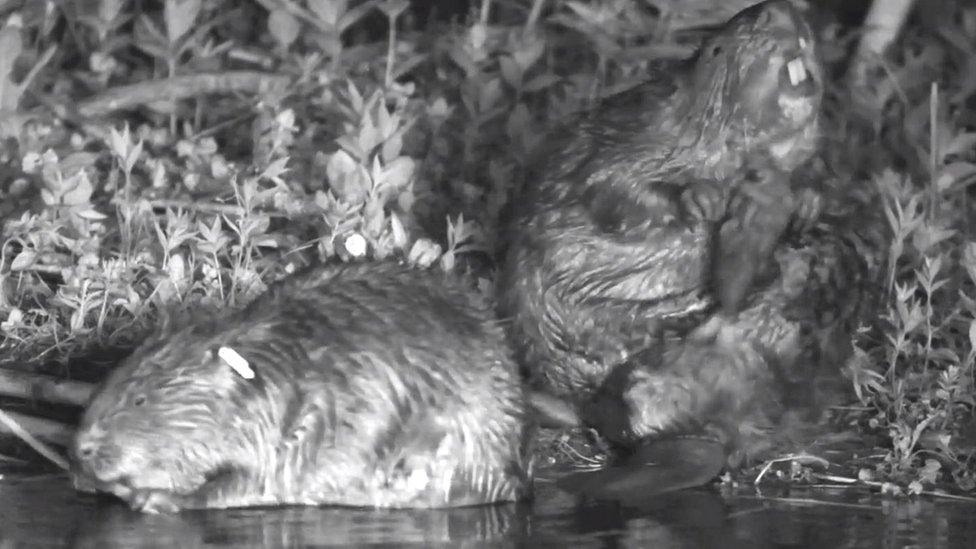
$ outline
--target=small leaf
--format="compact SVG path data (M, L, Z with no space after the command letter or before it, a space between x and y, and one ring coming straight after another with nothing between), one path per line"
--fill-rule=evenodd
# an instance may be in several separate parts
M399 190L407 186L413 177L414 171L414 160L409 157L399 157L384 168L381 180L383 185L393 189Z
M402 135L398 133L391 136L384 142L381 148L381 154L383 162L391 162L399 156L402 149L403 141Z
M364 106L364 99L358 89L354 84L353 79L349 79L347 85L348 97L350 101L353 111L358 114L362 113Z
M126 173L131 173L136 162L142 154L144 143L141 138L134 147L132 147L125 159L125 167Z
M976 149L976 133L968 132L956 134L941 151L943 156L968 154L974 149Z
M549 87L563 80L557 75L549 73L545 73L533 78L524 84L523 91L528 92L535 92Z
M387 0L378 7L391 19L397 19L409 6L409 2L406 0Z
M0 330L9 331L23 325L23 319L24 315L21 309L14 307L10 311L6 320L0 323Z
M11 263L10 270L13 271L19 271L24 270L32 266L36 260L37 254L35 250L27 248L23 250L15 257Z
M64 188L69 189L62 195L61 202L64 204L73 206L87 204L90 200L93 191L93 187L85 171L79 171L76 175L65 182Z
M308 7L316 16L320 21L333 28L337 26L339 20L346 11L347 5L346 0L308 0Z
M406 247L408 241L408 237L405 229L397 214L394 212L390 212L390 224L394 243L397 248L402 249Z
M415 241L408 254L408 260L410 264L421 267L426 268L433 264L441 255L442 251L440 245L426 238L421 238Z
M973 182L976 175L976 164L959 160L958 162L953 162L941 168L936 181L936 187L939 192L943 192L949 190L957 184L963 182Z
M523 70L512 57L506 56L501 56L499 59L499 65L501 73L505 81L512 87L517 89L521 87L523 76Z
M167 37L171 45L175 43L187 33L196 21L200 11L201 5L201 0L166 0L164 8L164 15Z
M114 127L110 128L109 143L113 154L120 159L126 158L131 141L128 124L126 124L121 132Z
M360 204L365 200L371 185L369 177L364 168L348 155L345 151L340 149L330 158L326 168L326 173L330 187L340 199L350 204Z
M455 264L455 253L451 250L449 250L443 254L440 259L440 266L445 272L449 272L453 271Z
M503 96L500 79L494 78L481 88L478 98L478 109L480 113L485 113L491 111L498 105Z
M276 9L271 12L268 21L268 29L274 39L286 49L296 40L300 29L299 23L295 17L283 9Z
M101 213L94 209L81 210L73 213L79 217L92 221L100 221L106 219L107 217L106 215Z
M533 66L537 62L544 52L544 42L541 40L532 40L524 45L513 53L514 60L523 73Z
M287 164L289 160L289 157L285 157L277 158L268 165L261 174L263 177L273 181L280 179L281 175L288 170Z
M277 248L280 246L278 241L275 237L271 236L264 236L254 239L253 245L257 247L273 248Z

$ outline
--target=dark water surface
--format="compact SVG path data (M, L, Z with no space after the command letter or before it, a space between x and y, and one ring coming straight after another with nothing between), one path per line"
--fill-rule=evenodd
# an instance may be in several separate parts
M74 493L66 476L7 475L0 479L0 549L16 547L293 547L383 544L427 546L692 547L752 548L781 547L976 547L976 504L941 499L887 500L863 490L814 488L765 490L761 498L754 489L726 495L709 488L655 497L638 503L587 502L557 489L551 482L538 481L535 501L530 504L429 511L383 511L337 508L284 508L186 512L171 517L138 514L112 499Z

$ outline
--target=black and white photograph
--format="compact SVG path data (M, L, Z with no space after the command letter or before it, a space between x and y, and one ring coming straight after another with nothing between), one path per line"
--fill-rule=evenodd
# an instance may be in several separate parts
M0 0L0 547L347 547L976 548L976 3L972 0Z

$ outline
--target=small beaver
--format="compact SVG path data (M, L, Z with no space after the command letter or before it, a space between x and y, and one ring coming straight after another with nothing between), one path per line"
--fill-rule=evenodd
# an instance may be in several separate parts
M781 426L783 420L820 412L823 403L816 400L837 395L820 392L819 384L839 381L839 364L851 350L850 337L865 303L863 290L869 267L845 234L842 220L832 220L830 227L814 229L811 236L775 253L781 276L751 299L749 305L734 319L718 313L694 329L688 336L666 347L657 367L628 363L616 368L584 408L592 408L586 416L606 423L600 431L613 441L626 446L644 439L678 433L706 434L723 442L741 458L760 452L772 428Z
M242 311L218 323L199 323L159 335L143 344L102 384L85 412L73 443L76 486L112 493L144 512L172 512L184 508L220 508L261 505L324 504L376 507L449 507L518 500L530 490L531 463L525 430L523 390L501 327L480 297L447 277L386 262L317 267L279 282Z
M635 359L616 366L592 396L578 400L575 409L532 395L533 405L549 420L568 427L588 424L621 451L614 465L604 470L576 473L560 481L562 487L596 497L642 497L705 483L727 465L734 468L771 453L804 444L821 434L818 418L825 405L840 396L843 384L838 366L851 350L851 337L860 314L866 309L868 265L848 230L853 222L830 217L803 237L775 251L780 275L755 295L735 318L718 313L680 339L668 341L655 364Z
M755 160L787 175L815 151L822 76L812 48L812 31L797 10L786 0L771 0L741 11L705 42L696 58L658 66L648 82L606 100L567 133L549 154L540 176L528 182L517 204L498 281L501 313L512 320L512 335L521 359L540 388L560 396L578 396L594 392L612 368L654 345L653 328L663 321L694 319L715 304L708 290L714 251L712 223L688 222L689 205L704 203L709 209L723 208L734 184L742 180L745 167ZM752 276L745 283L730 281L730 301L739 302ZM754 246L764 255L768 246L759 237L740 246ZM717 186L720 206L709 205ZM729 251L741 245L728 240ZM758 210L778 212L775 205Z

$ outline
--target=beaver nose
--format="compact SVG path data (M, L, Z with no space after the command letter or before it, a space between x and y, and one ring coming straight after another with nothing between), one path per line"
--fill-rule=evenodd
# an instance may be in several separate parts
M94 441L89 441L88 440L77 443L75 447L75 453L76 457L83 460L87 460L92 458L97 454L98 444Z
M73 453L76 458L83 461L90 460L97 456L104 437L103 431L94 425L87 428L79 429L76 433L73 448Z

